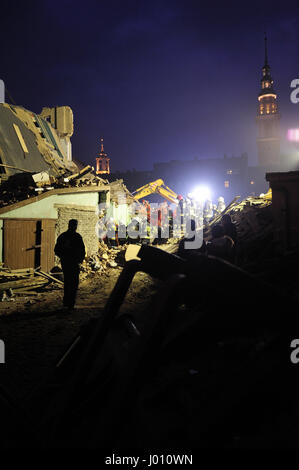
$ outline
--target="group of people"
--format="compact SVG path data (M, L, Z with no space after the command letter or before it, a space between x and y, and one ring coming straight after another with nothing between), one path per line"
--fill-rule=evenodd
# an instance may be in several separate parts
M70 219L68 226L68 230L59 236L54 249L55 253L60 259L64 277L64 292L63 305L68 309L73 309L75 304L75 300L79 282L79 266L83 261L85 257L85 247L81 235L77 233L78 222L74 219ZM229 214L222 215L221 223L213 225L211 231L211 236L208 240L203 240L201 246L195 250L186 248L186 242L191 242L195 240L195 235L196 231L195 220L191 219L190 230L180 242L177 254L185 259L194 255L194 251L201 254L216 256L230 262L234 262L236 257L237 235L236 228ZM159 239L159 231L158 233L158 241ZM135 225L138 222L134 221Z
M178 251L178 255L184 258L189 258L194 256L194 253L200 253L200 254L216 256L232 263L234 263L236 258L237 234L236 226L232 221L230 214L224 214L222 217L221 222L212 226L210 237L202 240L201 248L193 249L191 245L187 248L186 242L195 242L195 236L196 227L194 219L191 222L191 229L180 242Z

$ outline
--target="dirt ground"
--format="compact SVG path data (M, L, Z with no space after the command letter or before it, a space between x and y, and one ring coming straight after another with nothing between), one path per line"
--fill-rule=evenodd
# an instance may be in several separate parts
M57 285L51 284L42 292L37 295L23 296L16 297L16 301L0 303L0 337L5 343L5 364L1 364L1 384L11 396L18 400L26 397L49 373L80 329L89 319L100 315L121 271L121 268L112 268L105 274L94 273L80 283L75 310L70 313L62 309L63 288ZM144 304L154 291L154 285L152 279L144 273L137 273L122 307L123 311L129 312L140 305Z

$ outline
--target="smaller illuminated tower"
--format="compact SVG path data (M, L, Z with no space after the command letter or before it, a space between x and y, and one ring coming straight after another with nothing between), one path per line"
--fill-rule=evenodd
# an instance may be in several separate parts
M96 158L96 174L110 174L110 158L108 158L106 153L104 151L104 140L102 137L100 141L101 143L101 150L97 157Z
M274 169L278 167L280 163L280 140L279 131L280 115L278 110L277 97L273 87L273 80L270 73L270 67L268 63L267 42L267 38L265 34L265 62L262 70L261 89L258 98L258 111L257 115L258 133L257 141L258 153L258 160L259 166L263 167L268 170Z

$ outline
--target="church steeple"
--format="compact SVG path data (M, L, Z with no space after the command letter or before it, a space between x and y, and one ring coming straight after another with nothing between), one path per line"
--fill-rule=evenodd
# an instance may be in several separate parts
M268 61L267 39L266 33L265 34L264 40L265 44L265 58L264 65L262 69L261 90L259 96L261 96L267 93L271 93L275 94L273 87L273 80L270 73L270 67Z
M101 137L100 142L101 147L100 148L100 152L96 158L96 174L109 174L110 172L110 160L104 150L104 141L103 137Z
M269 170L275 168L280 162L280 149L279 126L280 115L278 111L277 96L273 86L273 80L270 72L270 68L268 60L268 52L267 37L265 32L264 43L265 52L264 65L262 69L261 88L258 97L258 114L257 119L259 132L257 141L258 149L258 157L259 165Z

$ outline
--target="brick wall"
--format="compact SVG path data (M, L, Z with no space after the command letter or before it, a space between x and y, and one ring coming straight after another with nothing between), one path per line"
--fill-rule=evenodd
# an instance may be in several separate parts
M82 237L84 242L87 255L95 254L98 250L98 238L95 232L95 228L98 217L94 210L83 208L66 207L58 207L58 217L56 229L56 235L57 237L62 233L68 229L68 223L70 219L78 219L78 226L77 231Z

